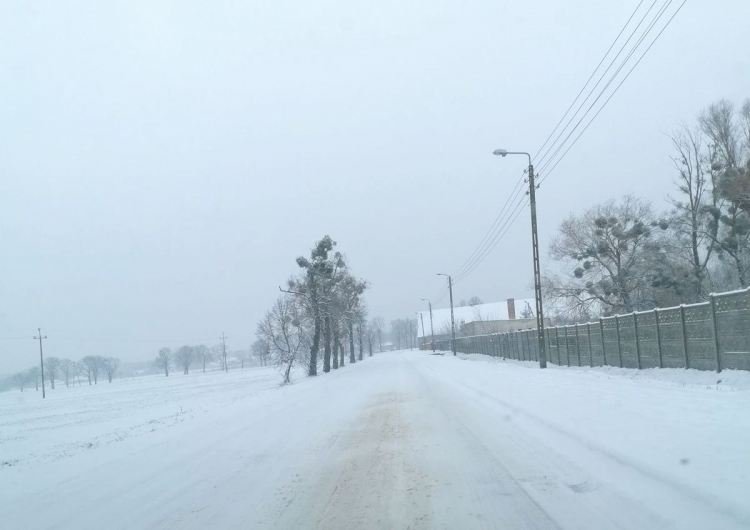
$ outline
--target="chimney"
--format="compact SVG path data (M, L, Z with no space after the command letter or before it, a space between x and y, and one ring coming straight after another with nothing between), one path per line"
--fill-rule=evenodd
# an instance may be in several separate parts
M508 316L509 320L514 320L516 319L515 308L514 298L510 298L508 299L507 300L507 304Z

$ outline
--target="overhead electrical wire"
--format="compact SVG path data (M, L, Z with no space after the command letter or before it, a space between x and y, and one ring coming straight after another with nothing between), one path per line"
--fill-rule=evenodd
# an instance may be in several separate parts
M653 8L659 0L653 0L653 1L624 41L617 52L608 64L595 83L573 113L568 119L564 126L558 133L553 142L542 152L541 156L535 159L535 163L540 167L543 166L545 160L550 156L550 152L560 143L560 139L565 133L570 125L576 118L584 106L590 99L613 66L646 19ZM603 91L599 91L600 96Z
M620 64L573 127L568 131L567 129L599 86L659 0L654 0L645 12L592 88L571 116L570 111L574 107L631 23L645 0L640 0L584 84L538 150L535 157L544 150L542 157L538 162L540 166L537 184L541 184L557 166L600 113L638 65L688 0L683 0L631 67L561 155L557 155L603 96L670 6L673 0L666 0L657 11L633 46L629 50ZM514 187L493 222L476 247L455 275L454 284L468 276L480 265L503 238L528 203L528 199L524 197L508 210L509 205L517 198L525 179L521 178ZM568 121L558 133L559 126L570 115ZM549 140L558 132L551 144ZM543 173L549 166L551 171ZM436 299L445 298L443 294ZM564 134L565 138L559 142Z
M546 146L561 124L580 97L593 78L628 26L645 0L640 0L629 17L596 66L591 73L586 81L556 124L543 143L537 150L533 157L534 160L537 160L540 153Z
M667 0L658 11L647 27L630 49L615 71L609 78L601 90L575 124L568 132L564 139L558 144L555 150L550 157L540 163L539 173L544 174L545 169L550 165L560 151L582 123L592 111L592 110L604 95L623 69L628 63L648 35L665 12L673 0ZM603 76L600 81L605 77Z
M497 245L502 239L512 226L516 220L529 204L528 198L524 195L516 204L513 209L509 212L507 219L503 226L495 235L481 256L479 256L472 266L461 274L456 277L456 281L453 283L463 280L474 271L478 267Z
M652 40L625 75L615 87L599 108L558 159L554 163L546 173L544 173L539 181L540 184L545 181L564 158L606 106L619 89L629 77L645 56L664 32L688 0L683 0L667 21Z
M518 180L505 201L492 224L480 242L472 253L467 259L464 264L454 275L459 277L465 270L469 269L478 256L484 252L488 243L497 232L502 229L501 223L504 218L509 206L522 191L525 180L522 176Z

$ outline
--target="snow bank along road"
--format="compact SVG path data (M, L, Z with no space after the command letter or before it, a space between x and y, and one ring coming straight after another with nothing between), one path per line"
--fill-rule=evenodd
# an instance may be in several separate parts
M750 374L672 370L635 372L615 369L536 368L530 363L494 361L485 357L457 358L405 351L381 354L331 374L278 388L279 375L270 369L123 380L93 388L58 389L43 403L34 392L0 394L0 516L3 528L188 528L344 528L571 528L660 528L750 528Z

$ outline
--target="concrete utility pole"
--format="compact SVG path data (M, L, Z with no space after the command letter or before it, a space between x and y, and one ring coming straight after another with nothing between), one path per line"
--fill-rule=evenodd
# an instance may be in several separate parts
M533 261L535 292L538 350L539 352L539 362L540 368L546 368L547 361L546 356L542 299L540 267L538 235L537 234L537 222L535 192L536 188L534 170L530 154L526 152L510 152L504 149L497 149L492 153L498 156L504 157L508 155L524 155L528 157L528 175L531 218Z
M456 355L455 332L455 326L454 315L453 302L452 283L452 279L451 275L442 273L437 273L437 275L442 276L446 276L448 280L449 294L450 300L451 322L451 337L452 335L451 346L454 357Z
M431 340L431 347L433 354L435 351L434 334L433 319L431 302L428 298L423 298L420 300L429 302L428 303L429 312L430 318Z
M422 312L416 312L419 316L421 323L422 335L422 339L419 344L419 349L421 349L422 344L423 346L425 336L424 323Z
M222 332L222 334L220 338L222 342L222 351L223 361L225 372L229 373L228 372L227 352L226 351L226 337L224 332Z
M43 353L43 349L42 340L47 339L47 335L42 335L40 327L37 335L32 338L39 341L40 359L42 389L43 395L43 400L46 396L45 389L44 362Z

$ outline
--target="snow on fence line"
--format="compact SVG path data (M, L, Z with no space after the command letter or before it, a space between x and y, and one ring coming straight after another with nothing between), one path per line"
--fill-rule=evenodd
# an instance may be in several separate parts
M742 290L711 294L709 301L705 302L604 317L595 322L545 328L545 337L548 362L570 366L597 366L606 365L630 368L678 367L705 370L739 369L750 370L750 287ZM538 360L538 346L535 329L456 338L456 352L475 353L522 360ZM436 341L436 348L450 350L450 340ZM430 348L427 340L422 347Z

